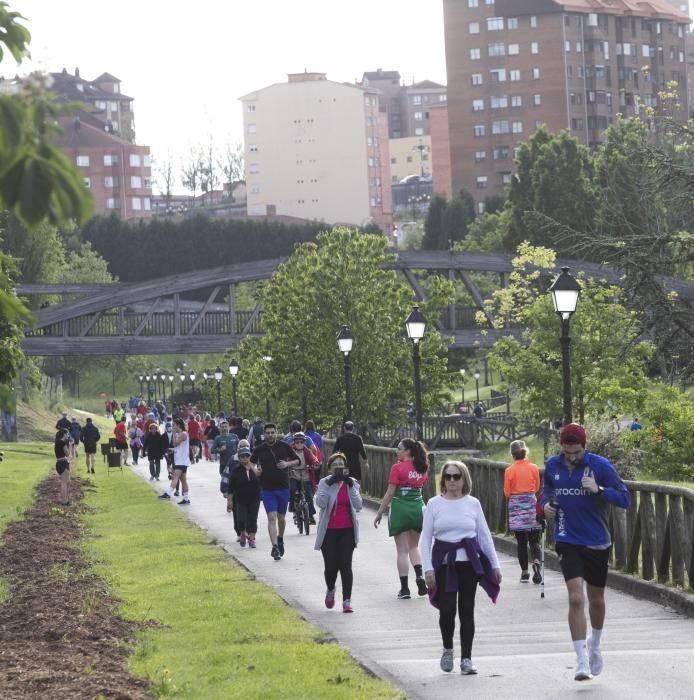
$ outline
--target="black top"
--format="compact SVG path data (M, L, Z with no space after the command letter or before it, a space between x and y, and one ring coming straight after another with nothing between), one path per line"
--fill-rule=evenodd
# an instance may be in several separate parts
M362 479L360 456L366 461L367 458L362 439L359 435L351 432L345 432L336 439L333 449L333 453L338 452L345 454L349 471L351 476L358 480Z
M165 455L166 451L169 447L169 440L166 434L160 434L159 432L151 433L148 431L145 435L143 441L143 451L150 460L161 460Z
M96 444L101 438L98 428L92 423L86 423L82 431L81 440L85 446L86 449L96 449Z
M272 490L289 489L288 469L281 469L276 465L280 461L287 461L298 460L299 458L295 452L288 444L283 441L278 439L272 446L264 442L253 450L251 457L251 461L261 467L262 471L260 475L260 484L263 489Z
M68 432L71 428L72 422L66 417L61 417L56 424L56 430L66 429Z
M258 477L253 469L247 470L240 465L233 469L229 478L229 482L228 493L234 494L238 502L245 504L249 504L259 500L261 488Z
M65 450L68 444L68 443L65 439L64 441L60 435L56 435L54 443L54 449L55 455L57 459L62 459L66 458L66 454Z

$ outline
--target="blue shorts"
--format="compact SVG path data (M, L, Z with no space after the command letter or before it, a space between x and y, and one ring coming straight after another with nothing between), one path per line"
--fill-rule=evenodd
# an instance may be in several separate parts
M286 514L288 506L290 493L289 489L270 490L264 489L261 492L261 496L266 513L276 512L283 515Z

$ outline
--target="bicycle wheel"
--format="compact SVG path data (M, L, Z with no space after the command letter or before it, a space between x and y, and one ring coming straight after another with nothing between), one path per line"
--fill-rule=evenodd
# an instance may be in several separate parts
M302 517L305 531L304 534L308 536L310 533L310 520L308 504L304 503L302 510Z
M295 522L299 530L299 534L303 534L304 521L303 514L303 510L299 504L295 504Z

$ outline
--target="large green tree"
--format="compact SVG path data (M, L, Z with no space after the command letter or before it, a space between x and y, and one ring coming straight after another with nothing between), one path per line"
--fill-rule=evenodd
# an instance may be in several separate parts
M560 324L548 291L548 271L554 268L555 253L550 249L533 247L522 243L514 260L508 288L496 291L487 304L500 329L507 319L525 329L521 340L511 336L503 338L495 344L490 354L491 365L502 373L507 384L519 392L524 414L535 419L556 419L562 415L562 384L560 336ZM638 340L639 328L637 314L620 304L620 289L596 280L581 278L581 296L577 310L571 320L571 372L575 417L582 422L588 417L599 417L608 411L608 400L616 412L629 412L638 408L646 391L645 366L653 351L650 343Z
M361 420L385 420L402 414L403 409L414 397L411 346L405 338L404 322L415 300L412 290L381 266L388 258L386 237L342 228L319 234L316 242L299 245L290 259L277 270L262 292L264 338L243 340L240 356L239 394L244 410L263 414L266 394L271 393L277 415L284 417L308 415L327 426L344 416L343 358L338 352L336 338L342 324L349 326L355 339L352 354L354 416ZM440 402L445 387L446 366L444 341L432 323L450 298L451 288L447 280L436 278L427 281L428 299L420 305L430 322L421 346L423 399L425 407Z

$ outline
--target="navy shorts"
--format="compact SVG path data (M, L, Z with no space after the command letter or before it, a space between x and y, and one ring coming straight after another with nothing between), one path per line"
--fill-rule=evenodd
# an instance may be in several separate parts
M189 465L174 465L173 468L174 472L176 470L183 472L181 473L186 473Z
M69 460L66 458L61 458L56 461L55 467L58 475L62 475L64 472L70 468L69 464Z
M582 578L589 584L596 587L604 588L606 584L609 558L611 548L598 550L579 545L575 545L563 543L556 543L556 551L559 558L562 572L566 581L576 578Z
M290 492L288 488L286 489L271 490L263 489L261 495L264 507L267 513L276 512L283 515L286 514L289 502Z

